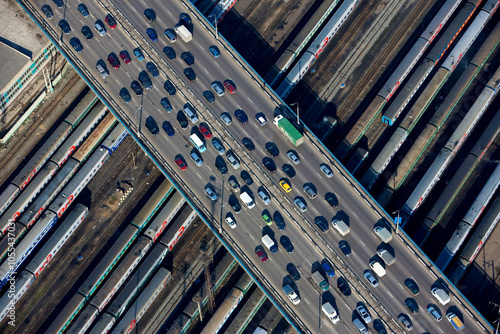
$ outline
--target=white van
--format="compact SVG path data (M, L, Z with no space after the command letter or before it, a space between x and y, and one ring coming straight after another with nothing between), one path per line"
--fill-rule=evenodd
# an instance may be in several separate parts
M184 107L183 111L186 116L193 124L197 122L198 122L198 118L193 108L188 104L187 103Z
M340 321L340 319L334 307L328 302L322 305L322 307L323 313L335 324L339 323Z
M246 192L242 192L240 195L240 199L244 202L249 209L252 209L254 206L255 208L255 203L251 196Z
M369 265L377 275L378 277L382 277L386 275L386 271L381 264L377 261L371 261Z
M450 298L448 293L444 290L436 287L431 290L431 294L438 300L440 304L445 305L450 302Z

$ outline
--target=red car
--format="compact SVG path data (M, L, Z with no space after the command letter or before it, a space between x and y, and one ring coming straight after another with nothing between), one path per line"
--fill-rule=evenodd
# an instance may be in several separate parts
M177 158L176 157L175 162L179 167L182 170L180 171L185 171L187 169L187 165L181 158Z
M225 80L223 84L224 84L224 86L228 91L230 94L234 94L236 92L236 88L230 80Z
M116 22L113 17L109 14L107 14L105 18L105 21L111 29L115 29L117 25L116 26Z
M264 262L267 261L268 257L267 256L262 250L259 249L254 252L259 256L259 257L263 263Z
M122 60L127 64L129 64L131 61L131 59L127 51L123 50L124 51L121 51L119 55Z
M205 124L200 124L199 129L202 134L203 134L206 139L208 139L212 137L212 135L210 131L206 126Z
M108 59L107 59L111 66L115 69L119 69L120 67L120 63L118 58L114 52L110 54L109 53Z

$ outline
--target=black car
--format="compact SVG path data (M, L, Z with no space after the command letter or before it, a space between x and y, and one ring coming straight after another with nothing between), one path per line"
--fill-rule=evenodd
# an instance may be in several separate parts
M44 14L47 18L48 19L52 19L53 17L53 12L51 8L48 4L44 4L41 9Z
M275 211L275 212L273 215L273 219L276 225L280 231L284 231L285 229L285 223L283 218L280 212L279 211Z
M191 19L188 14L184 13L181 13L180 16L180 21L182 21L182 23L186 26L192 25L191 24Z
M89 15L88 9L85 4L81 3L77 6L77 8L78 10L84 18L88 17Z
M164 84L164 88L170 96L175 96L176 94L176 89L172 83L171 84L170 80L166 80Z
M407 298L405 301L405 306L409 309L411 313L415 315L419 313L419 308L417 302L412 298Z
M156 18L156 14L154 10L150 8L148 8L144 11L144 15L149 22L154 22Z
M413 279L409 278L407 278L404 282L405 285L408 290L415 296L419 294L419 289L417 284Z
M338 245L342 252L346 257L350 257L352 253L351 248L347 241L343 240L341 240L338 244Z
M58 8L63 8L64 6L64 2L61 0L53 0L53 1L56 5Z
M188 51L181 53L181 59L185 62L187 66L191 67L193 66L195 62L194 57L192 53Z
M241 124L246 125L248 122L248 117L244 111L240 109L239 109L234 112L234 114L235 116Z
M246 137L245 136L242 140L242 142L246 149L251 152L254 151L255 147L254 143L253 142L250 138Z
M139 96L143 94L143 90L140 83L138 81L134 80L131 84L131 89L135 92L137 96Z
M165 46L163 49L163 51L169 60L174 60L176 59L176 55L175 50L171 47L169 46Z
M343 277L339 277L337 281L337 286L338 288L342 293L345 297L349 297L351 294L351 290L348 284Z
M253 180L250 175L246 170L243 170L240 175L244 182L248 185L249 185L253 184Z
M229 198L228 202L236 214L240 213L241 211L241 206L237 198L233 195L232 194Z
M267 142L265 146L266 149L269 154L273 157L278 157L279 155L279 150L277 146L277 145L272 142Z
M196 80L196 74L192 68L185 68L183 72L187 79L192 82Z
M72 31L71 30L69 23L66 20L62 19L64 20L60 20L58 24L60 28L61 28L64 33L64 34L68 34Z
M174 129L170 123L171 122L165 121L164 121L162 125L162 127L166 133L169 137L173 137L174 135L175 134Z
M157 78L159 75L160 74L155 64L151 62L149 62L146 64L146 68L153 77L153 78Z
M375 319L373 323L374 330L378 333L376 334L387 334L387 331L381 321L382 320L376 319Z
M81 30L81 32L86 39L88 40L92 40L93 38L93 34L89 26L83 26Z
M83 47L79 39L75 37L74 37L70 39L70 45L74 48L77 53L80 53L83 49Z
M218 170L224 175L227 174L228 170L226 163L222 157L218 155L215 161L215 165Z
M333 193L329 192L325 194L325 199L329 205L333 208L336 208L338 204L338 202L337 198Z
M291 179L293 179L296 175L296 173L292 165L288 164L284 164L282 167L283 170L287 176Z
M139 80L141 83L146 89L146 90L150 90L153 87L152 82L147 72L145 71L141 71L139 74Z
M120 95L124 101L124 102L128 104L131 100L131 96L127 88L123 87L120 91Z
M284 248L289 254L293 253L294 249L293 243L291 241L288 236L283 235L282 237L281 235L280 242L281 244Z
M240 186L235 176L233 175L231 175L228 180L228 182L231 186L233 190L238 191L239 191L240 187Z
M262 162L264 166L268 169L270 173L275 173L277 168L276 165L272 159L268 157L264 157Z
M203 95L210 104L211 102L211 104L215 102L215 97L213 93L211 91L207 90L203 92Z
M178 122L182 129L184 129L188 128L189 124L187 119L182 110L177 113L177 117L176 117Z
M295 265L293 263L289 263L288 265L287 263L286 269L287 271L294 281L299 281L301 277L299 272Z
M324 233L328 231L329 227L328 221L323 217L319 216L315 218L314 222L319 229Z

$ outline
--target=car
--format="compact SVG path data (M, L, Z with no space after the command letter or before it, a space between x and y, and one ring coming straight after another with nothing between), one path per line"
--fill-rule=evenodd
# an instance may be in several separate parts
M176 94L176 89L174 85L172 84L170 80L166 80L164 84L164 88L170 96L175 96Z
M95 25L94 26L96 30L99 34L101 36L103 36L107 34L106 29L103 22L99 19L95 21Z
M337 287L345 297L349 297L351 294L351 290L347 282L343 277L339 277L337 281Z
M227 150L226 155L226 157L228 161L232 166L234 169L238 169L240 168L240 164L239 160L236 156L232 150Z
M325 163L324 163L320 165L320 170L324 173L327 178L331 178L333 176L333 172L331 168Z
M175 162L180 169L181 171L185 171L187 169L187 165L183 158L180 157L180 156L175 159Z
M212 136L212 134L208 128L206 124L202 123L201 123L199 127L200 132L201 132L206 139L210 139Z
M376 334L387 334L387 331L381 321L382 320L376 319L375 319L373 323L374 330L378 333Z
M105 18L105 21L111 29L115 29L117 26L115 19L109 14L107 14Z
M305 203L300 197L296 197L294 200L295 205L298 207L301 212L303 212L307 211L307 207Z
M169 137L173 137L175 134L174 128L173 127L169 121L164 121L162 125L163 130L164 130Z
M289 254L293 253L294 249L293 243L291 242L290 238L284 235L280 237L280 243L283 247Z
M215 161L215 165L216 167L222 175L223 175L227 174L228 170L227 166L224 160L219 156L218 156Z
M53 17L53 12L51 8L48 4L46 4L41 7L42 12L43 12L47 19L52 19Z
M270 173L275 173L277 168L274 162L271 158L267 157L264 157L262 161L263 165L267 168Z
M177 113L177 117L176 118L178 122L182 129L187 129L189 125L188 121L182 110Z
M363 275L368 282L369 282L372 287L378 287L379 284L377 279L376 279L374 275L370 270L366 270Z
M286 269L288 273L294 281L299 281L301 277L301 276L298 270L294 264L293 263L289 263L288 265L287 263Z
M176 42L176 34L174 30L172 29L166 29L164 32L164 34L171 44Z
M83 49L83 47L79 39L75 37L72 37L70 40L70 45L74 48L77 53L80 53Z
M83 26L81 30L82 35L89 41L93 39L93 34L89 26Z
M212 90L215 92L218 97L220 97L224 96L224 88L222 84L218 81L213 81L211 85Z
M147 90L151 90L153 86L152 83L151 79L146 71L141 71L138 78L141 83L146 89Z
M260 125L260 126L264 126L267 122L267 120L264 114L262 113L257 113L255 117L257 121Z
M128 88L123 87L120 91L120 93L119 93L121 97L124 101L124 102L128 104L131 100L131 96L127 89Z
M231 186L233 190L238 191L240 190L240 186L235 176L233 175L229 177L228 182L230 186Z
M205 187L205 192L207 196L212 200L210 201L215 201L219 198L218 197L211 185L207 184Z
M203 95L209 103L213 104L215 101L215 97L211 91L207 90L203 92Z
M221 119L226 125L230 125L232 122L231 115L227 112L223 112L221 115ZM212 95L214 94L210 92Z
M347 241L343 240L342 240L340 241L339 241L338 245L345 257L350 257L352 253L351 248Z
M140 83L138 81L134 80L131 84L131 89L135 92L137 96L139 96L143 94L143 90Z
M149 62L146 64L146 68L153 77L153 78L157 78L159 75L160 74L158 69L154 63L153 62Z
M148 8L144 11L144 15L149 22L154 22L156 18L156 14L154 10L150 8Z
M263 262L267 261L268 257L267 256L262 250L258 249L255 252L258 257L259 257L262 262Z
M119 60L117 56L114 52L113 52L109 54L107 59L110 64L114 69L118 69L120 68L120 64Z
M411 313L415 315L419 313L419 308L417 302L412 298L407 298L405 301L405 306L409 309Z
M398 319L403 325L406 329L406 330L411 331L413 328L412 324L409 320L405 314L401 314L398 318Z
M242 142L246 149L250 152L254 151L255 150L255 146L252 140L248 137L244 137L242 140Z
M191 67L194 65L195 61L194 57L192 53L188 51L181 53L181 59L185 62L187 66Z
M283 190L287 193L291 192L292 191L292 187L290 183L285 179L281 179L279 182L279 184Z
M325 200L334 210L337 207L338 203L338 201L336 197L333 193L329 192L328 191L325 195Z
M176 55L175 50L171 47L169 46L165 46L163 49L163 51L169 60L174 60L176 59Z
M104 79L105 79L109 76L109 72L103 60L102 59L98 60L98 61L96 65L96 69L102 77Z
M146 31L146 33L151 40L152 42L156 42L158 40L158 36L156 30L153 28L148 28Z
M328 223L324 217L318 216L317 218L316 216L314 222L319 229L323 232L327 232L329 228L329 224Z
M279 155L279 150L276 144L272 142L268 142L265 144L265 148L269 154L273 157L278 157Z
M195 162L195 164L199 167L203 166L203 161L201 157L201 155L198 150L194 149L193 149L190 154L191 159Z
M244 182L248 185L254 184L253 183L253 179L252 179L250 174L245 170L243 170L240 175Z
M187 26L190 26L192 22L191 23L191 19L189 15L185 13L181 13L179 18L182 23Z
M72 31L71 30L69 23L65 20L63 19L61 20L60 20L58 24L59 26L62 30L64 34L68 34Z
M232 229L236 228L237 226L235 219L232 217L230 213L228 213L225 219L226 222L231 228Z
M230 94L234 94L236 92L236 88L232 82L233 81L227 80L225 80L223 84L224 84L224 86L228 91Z
M187 79L192 82L196 80L196 75L195 71L191 68L185 68L183 72Z
M300 162L300 160L297 153L295 151L291 150L290 149L287 153L288 158L291 160L294 165L298 165Z
M262 213L262 218L263 220L268 226L272 225L273 222L271 217L270 216L267 212L267 209L266 211Z
M284 164L282 167L283 172L291 179L295 178L296 174L296 173L292 165L288 164Z
M275 212L273 215L273 220L280 231L284 231L285 229L285 223L283 218L280 212L279 211L275 211Z
M80 12L84 19L85 18L89 16L89 14L88 9L85 4L81 3L77 6L78 11Z
M63 8L64 6L64 2L61 0L53 0L53 1L58 8Z
M230 196L229 201L228 201L232 208L235 213L237 214L241 212L241 206L238 200L234 196Z
M372 319L370 315L364 305L360 304L359 304L356 309L361 318L363 319L366 324L371 323L372 321Z
M128 52L129 51L123 50L119 53L120 58L126 63L124 64L129 64L131 61L131 59Z
M239 109L234 112L234 114L235 116L242 125L246 125L248 122L248 117L244 111L240 109Z
M220 155L224 154L225 153L225 149L223 145L219 139L215 138L213 138L212 141L212 145L218 153Z
M335 272L331 264L325 259L321 265L322 268L328 276L329 277L333 277L335 276Z
M419 294L419 289L417 284L413 279L409 278L407 278L406 280L405 278L404 284L411 294L415 296Z
M209 51L212 55L215 58L219 58L220 54L220 52L217 46L212 45L212 46L209 47Z
M141 49L139 48L141 47L138 47L133 50L134 57L135 56L138 60L139 61L143 61L145 58Z
M317 196L317 192L313 184L309 182L306 182L303 186L303 191L312 199L316 198Z

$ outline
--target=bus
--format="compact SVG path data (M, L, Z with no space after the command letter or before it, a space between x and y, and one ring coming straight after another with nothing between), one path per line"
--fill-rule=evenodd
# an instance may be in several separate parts
M191 142L192 142L199 151L201 153L207 150L205 144L201 138L195 133L193 133L190 137Z

